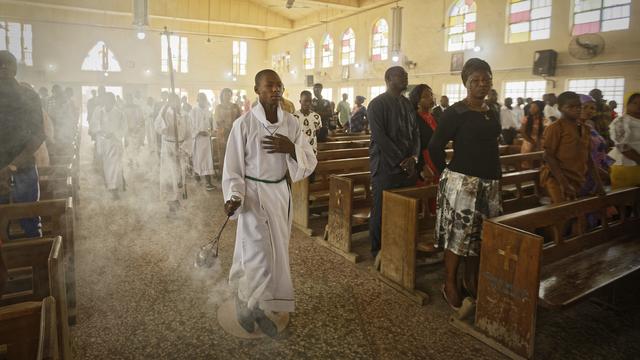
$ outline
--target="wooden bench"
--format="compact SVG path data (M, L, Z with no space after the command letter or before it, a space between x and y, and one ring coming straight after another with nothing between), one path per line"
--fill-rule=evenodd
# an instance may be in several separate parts
M330 193L328 221L323 238L319 239L319 243L342 256L353 262L358 262L359 255L351 251L352 241L352 234L356 232L366 230L368 226L372 201L372 195L370 189L370 171L337 175L330 176ZM356 193L357 188L362 190Z
M531 358L534 352L537 306L554 309L561 309L569 306L617 280L625 277L640 270L640 188L628 188L613 191L604 197L591 197L575 201L539 207L491 219L484 222L480 269L478 297L474 324L454 319L451 323L512 358ZM600 220L600 226L588 229L586 216L594 213ZM607 219L607 210L611 207L616 207L619 216ZM577 225L569 236L565 235L569 220ZM540 233L550 234L545 239Z
M6 345L6 353L0 355L3 359L12 360L55 360L60 359L56 323L56 300L52 297L47 297L40 301L24 302L0 308L0 345Z
M420 256L428 256L434 254L434 231L436 218L429 208L429 203L434 201L437 197L437 185L432 186L407 188L384 191L383 196L382 239L381 264L379 278L392 287L421 305L428 299L428 294L416 288L417 266ZM539 173L540 172L536 170L507 174L501 179L501 188L515 187L515 191L511 190L509 199L503 201L504 212L514 211L539 206L539 196L535 187L529 191L525 184L537 181Z
M62 244L64 257L67 298L69 321L70 324L75 324L76 310L76 302L75 263L74 240L74 225L73 204L71 198L66 199L44 200L43 201L26 203L17 203L6 205L0 205L0 229L9 229L0 231L0 238L4 244L23 241L24 235L19 227L10 227L9 224L18 220L26 218L40 217L43 224L43 236L61 236L63 240Z
M65 269L62 250L62 238L58 236L51 238L39 238L25 239L4 244L2 250L9 275L9 281L4 292L0 298L0 311L6 306L32 301L39 301L49 296L56 298L55 307L56 318L60 320L55 323L58 340L60 347L60 357L64 359L71 358L67 300L65 277Z
M352 148L365 147L369 147L370 143L370 140L350 140L346 141L320 142L318 144L318 151L328 150L343 149Z
M314 208L318 211L322 211L327 209L328 205L330 189L329 190L330 183L329 179L331 175L365 171L369 170L369 157L361 157L359 158L354 158L334 160L319 161L315 169L313 183L307 178L292 184L293 220L293 224L302 231L309 235L313 235L309 225L310 208Z
M521 153L501 156L500 159L501 164L503 173L525 170L522 165L525 161L533 165L535 163L541 164L543 160L543 151L539 151L537 152L525 153Z
M369 140L371 136L370 134L353 134L351 135L347 134L341 135L335 134L337 135L330 135L326 138L328 142L341 141L363 140Z
M350 158L365 157L369 156L369 147L361 147L359 148L351 148L343 149L327 150L319 151L316 156L318 161L331 160Z

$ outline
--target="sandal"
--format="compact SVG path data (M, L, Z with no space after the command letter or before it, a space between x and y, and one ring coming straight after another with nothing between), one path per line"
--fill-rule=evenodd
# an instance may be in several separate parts
M445 285L442 285L441 290L441 291L443 298L445 301L454 311L457 311L461 308L455 306L450 303L447 297L445 289Z

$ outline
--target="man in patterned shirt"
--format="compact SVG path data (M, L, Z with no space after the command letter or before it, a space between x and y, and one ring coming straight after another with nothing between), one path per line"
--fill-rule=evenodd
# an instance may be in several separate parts
M306 90L301 92L300 97L300 110L296 111L293 115L299 122L302 133L306 135L313 150L315 155L317 155L317 131L322 127L321 116L311 110L312 102L312 93Z

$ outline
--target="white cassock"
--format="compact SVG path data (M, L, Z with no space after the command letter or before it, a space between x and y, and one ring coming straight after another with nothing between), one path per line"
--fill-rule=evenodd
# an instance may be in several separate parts
M183 170L186 164L185 154L181 154L184 141L190 137L189 132L188 125L185 117L180 114L175 115L174 110L166 104L156 118L154 122L154 127L157 133L162 134L162 141L160 161L160 182L162 198L167 201L178 201L181 192L177 184L183 180ZM178 137L175 133L175 121L177 121ZM176 140L180 149L176 154ZM179 160L176 155L180 156ZM180 165L178 168L178 161Z
M193 157L193 171L197 174L202 176L214 174L214 167L212 156L212 149L210 135L213 124L213 117L211 111L208 109L203 109L197 106L191 110L190 117L191 133L193 140L193 147L192 151ZM207 135L200 135L199 132L206 132Z
M153 108L154 107L143 104L142 109L145 121L145 136L148 149L149 152L156 152L157 146L157 135L154 127Z
M237 288L240 299L248 303L249 308L259 307L264 310L283 312L294 312L294 295L290 272L288 248L292 222L290 190L285 179L287 169L293 182L299 181L308 176L314 171L317 161L310 144L300 130L298 122L292 115L278 108L278 123L272 124L267 121L263 106L259 103L234 122L229 136L223 170L222 185L225 202L235 195L242 199L242 205L234 215L238 220L234 256L229 278L232 287ZM295 145L296 161L288 154L269 154L263 147L262 142L266 136L277 133L287 136Z
M103 107L99 107L94 111L91 121L91 129L96 135L96 150L97 154L102 160L105 183L108 190L115 190L124 188L124 182L122 162L124 152L123 143L123 139L127 134L128 125L124 113L115 107L108 111Z

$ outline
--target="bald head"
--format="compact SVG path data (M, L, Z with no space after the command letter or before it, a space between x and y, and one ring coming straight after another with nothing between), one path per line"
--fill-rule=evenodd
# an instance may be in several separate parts
M255 75L254 82L254 86L258 87L259 86L261 81L265 76L269 75L273 76L274 75L279 78L278 74L273 70L269 69L265 69L260 71Z
M6 50L0 50L0 80L4 80L15 79L17 72L17 60L13 54Z

